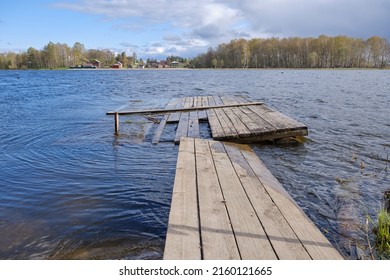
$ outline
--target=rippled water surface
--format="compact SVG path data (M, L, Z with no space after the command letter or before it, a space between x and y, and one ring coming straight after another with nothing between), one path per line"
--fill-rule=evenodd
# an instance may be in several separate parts
M226 70L146 71L0 71L0 259L157 259L162 258L178 149L171 143L150 144L150 138L156 126L144 117L121 118L121 136L113 137L113 118L104 113L129 103L135 109L164 106L173 97L220 94L243 94L254 100L262 100L269 106L306 124L309 128L309 137L303 145L253 145L255 150L292 196L327 237L348 259L367 254L366 216L374 218L376 211L380 208L384 191L390 187L390 179L387 167L390 147L390 71L276 70ZM368 239L372 242L370 229Z

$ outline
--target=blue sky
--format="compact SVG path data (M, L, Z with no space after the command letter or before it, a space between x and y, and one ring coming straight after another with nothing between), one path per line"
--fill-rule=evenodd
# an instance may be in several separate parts
M376 35L390 39L390 0L384 0L213 0L198 0L194 1L172 0L51 0L0 0L0 51L23 51L30 47L40 49L49 42L65 43L72 47L75 42L82 42L87 49L109 49L119 52L125 51L129 54L136 52L140 58L163 58L169 55L191 57L219 44L239 37L248 39L256 37L316 37L322 34L333 36L344 35L366 39L371 36Z

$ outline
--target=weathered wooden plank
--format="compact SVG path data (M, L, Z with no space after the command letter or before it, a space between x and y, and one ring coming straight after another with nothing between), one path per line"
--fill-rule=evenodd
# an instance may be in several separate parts
M272 200L241 152L243 150L247 151L247 153L254 153L249 146L230 143L224 143L224 146L249 199L258 216L265 231L279 259L289 260L292 259L312 259L276 205Z
M307 128L305 125L277 111L271 109L263 105L259 107L264 107L266 111L268 109L269 109L267 113L268 117L269 118L283 124L285 128L302 129Z
M232 229L217 175L211 153L208 140L195 139L196 160L198 188L200 224L202 243L203 258L207 260L221 259L225 260L232 259L240 259L240 257L234 235Z
M188 130L188 137L199 138L200 138L199 122L198 117L198 112L196 111L192 111L189 113Z
M277 129L272 125L265 119L254 112L255 108L254 110L251 110L257 106L250 107L252 106L245 106L239 108L242 112L246 114L257 126L253 131L256 135L268 134L271 133L271 134Z
M245 107L232 107L231 109L234 113L246 127L250 132L252 136L252 134L262 133L261 132L262 130L261 119L259 123L258 116L253 113L253 112L249 110L245 110L247 113L246 113L241 109L245 109ZM240 97L234 96L220 96L220 97L224 104L227 104L248 103L246 100ZM249 112L249 116L246 114ZM248 117L252 116L252 118Z
M257 156L253 153L249 153L245 150L242 150L241 152L265 188L268 193L279 209L307 251L310 255L312 259L324 260L326 259L333 260L343 259L340 253L335 249L321 232L305 214L302 210L290 196Z
M211 150L220 183L233 229L237 242L239 251L242 259L277 259L277 258L259 220L256 215L256 213L252 207L237 175L227 155L222 142L210 141Z
M167 109L176 108L177 104L180 102L180 98L172 98L167 104L165 108Z
M242 108L232 107L234 108L231 108L234 113L249 130L251 134L255 135L261 131L261 127L258 122L256 122L251 118L244 112L240 109Z
M224 136L223 136L225 140L228 139L232 139L237 138L239 137L237 132L231 120L230 119L223 110L222 108L217 108L219 109L214 109L215 114L217 117L222 128L224 132ZM213 134L213 138L215 139L219 139L217 138L215 138Z
M209 102L209 100L210 96L202 96L202 107L207 107L211 105Z
M247 102L243 102L235 100L233 96L227 95L222 95L218 97L222 100L223 104L234 104L245 103L249 103Z
M160 122L160 123L154 134L152 141L153 144L158 144L160 140L162 134L166 124L167 123L168 115L164 115Z
M210 127L213 139L219 139L224 137L226 135L225 134L219 120L217 116L216 117L215 109L210 109L206 110ZM212 96L207 96L207 101L210 106L216 106L214 99Z
M212 96L212 98L213 98L216 105L224 105L224 104L221 98L219 97L221 96L215 95L217 96Z
M247 99L242 96L241 96L233 95L235 96L230 96L232 100L238 103L247 103L248 101L248 99Z
M217 107L217 104L216 104L213 96L207 96L207 101L208 99L209 106L213 106L214 109L216 105Z
M229 139L234 139L239 137L236 130L230 119L229 119L224 111L220 108L216 108L209 115L209 110L208 113L209 123L211 128L213 139L217 140L222 139L226 140ZM208 98L209 104L215 104L218 106L232 106L232 104L223 104L222 99L218 96L211 96ZM218 121L209 118L214 118L215 116L218 120Z
M215 139L220 139L224 138L225 134L223 129L216 114L214 109L209 109L205 112L207 112L208 119L211 130L212 136Z
M230 120L236 131L239 137L242 138L248 137L252 135L252 133L247 127L245 123L237 116L233 110L233 108L223 108L222 110L224 111L226 115Z
M304 129L306 128L306 126L278 112L271 110L268 108L262 105L263 106L248 106L248 108L254 112L261 118L265 120L270 124L278 131L286 131Z
M201 101L201 96L195 96L193 97L194 99L194 107L200 107L202 106Z
M194 107L194 97L186 97L185 99L184 108L190 108Z
M207 97L205 96L199 96L199 101L198 106L201 107L207 107L209 106ZM207 115L206 110L199 110L198 112L198 116L199 120L207 120Z
M232 109L238 109L233 107L229 107L227 108L223 108L223 110L227 116L231 121L234 127L240 138L247 137L251 136L253 134L247 126L235 112L236 111ZM226 105L237 104L237 103L232 97L228 96L219 96L220 100Z
M306 136L307 134L307 130L292 130L290 131L278 131L274 133L265 133L257 135L255 134L248 137L242 138L234 138L233 140L229 140L229 141L233 141L237 143L246 144L254 143L259 142L266 141L270 141L278 139L293 137L300 136Z
M180 112L198 110L210 109L217 108L236 107L254 105L260 105L263 103L257 102L253 102L249 103L245 103L226 105L217 105L205 107L188 107L183 108L165 109L151 109L143 110L127 111L123 111L117 112L119 115L140 114L159 114L163 113ZM116 112L107 112L106 115L114 115ZM187 105L191 106L191 101L189 101Z
M198 207L197 198L196 171L194 139L184 137L179 148L175 180L173 189L172 200L164 253L164 259L201 259L201 254L199 230Z
M176 144L180 143L180 138L183 137L187 137L188 134L189 112L182 112L180 116L180 118L176 132L174 143Z
M180 118L180 111L172 111L172 113L170 113L170 115L167 121L168 123L175 122L179 122ZM185 99L186 98L179 98L179 99L175 107L175 109L182 109L184 107Z

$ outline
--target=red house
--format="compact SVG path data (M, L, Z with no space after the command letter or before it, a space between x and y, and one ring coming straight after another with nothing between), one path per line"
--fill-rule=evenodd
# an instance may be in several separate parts
M118 61L119 62L117 62L111 66L111 68L115 68L118 69L123 67L122 63Z

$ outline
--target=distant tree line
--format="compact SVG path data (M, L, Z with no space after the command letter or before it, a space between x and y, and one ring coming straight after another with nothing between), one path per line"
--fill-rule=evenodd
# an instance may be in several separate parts
M386 39L376 36L370 38L366 40L341 36L331 37L322 35L317 38L274 38L264 39L258 38L249 40L241 39L236 39L228 43L221 44L215 48L209 48L207 52L196 57L191 61L191 66L197 68L383 68L389 66L390 60L390 44Z
M243 39L236 39L228 43L221 44L215 48L209 48L207 52L199 55L190 60L177 56L170 56L165 60L168 64L174 61L180 62L184 67L203 68L384 68L390 66L390 44L386 39L374 36L366 40L344 36L331 37L322 35L317 38L257 38L249 40ZM40 50L30 47L27 51L18 53L12 52L0 53L0 69L53 69L66 68L86 64L94 60L99 60L101 67L109 67L116 62L121 62L124 68L145 64L142 59L138 60L136 52L129 56L124 52L117 54L109 50L86 49L83 44L76 42L71 48L66 44L50 42Z
M71 47L65 44L49 42L41 51L31 47L26 51L18 53L12 52L0 53L0 69L53 69L66 68L86 64L94 60L99 60L102 67L108 67L118 61L122 63L124 67L136 62L137 58L135 53L131 56L127 56L125 52L116 55L111 50L106 50L86 49L83 44L77 42Z

